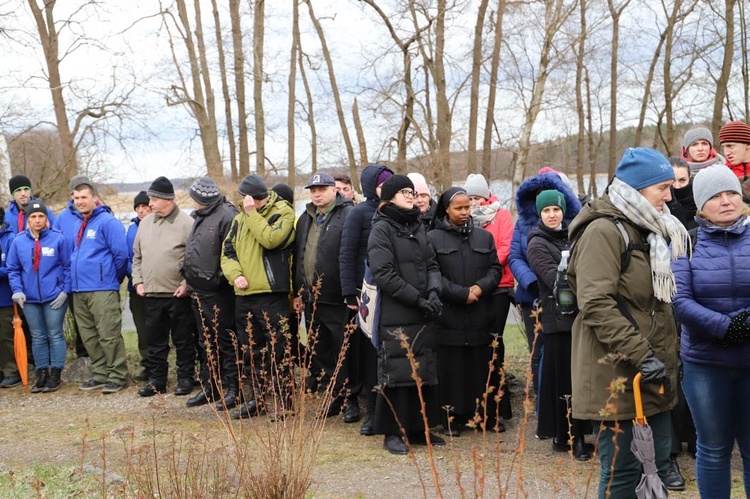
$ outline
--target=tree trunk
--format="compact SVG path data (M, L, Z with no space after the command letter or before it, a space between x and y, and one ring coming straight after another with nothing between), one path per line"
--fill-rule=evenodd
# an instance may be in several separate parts
M263 70L265 6L265 0L254 0L253 56L253 91L255 130L256 153L256 168L257 172L261 177L265 177L265 126L262 96L262 89L264 77Z
M489 182L491 178L492 138L492 131L494 123L494 109L496 97L497 84L502 36L503 33L502 26L503 19L507 4L507 0L498 0L496 15L494 25L495 33L491 61L490 79L488 91L487 108L485 119L482 156L482 173Z
M612 20L612 44L610 64L611 79L610 82L610 117L608 168L609 178L613 177L615 171L617 159L617 93L618 71L619 31L619 21L622 13L631 0L626 0L618 9L614 4L614 0L607 0L608 6Z
M314 115L314 103L308 80L302 58L303 54L300 40L298 38L298 62L305 92L308 106L307 111L307 120L311 135L311 164L312 174L318 171L317 133Z
M734 9L736 4L736 0L725 0L725 17L726 29L724 41L724 55L719 77L716 83L716 91L713 105L712 122L712 134L716 139L723 123L723 107L727 92L727 86L731 71L733 61L735 36L734 14Z
M360 151L360 166L363 168L369 164L365 137L360 119L357 99L355 97L352 108L352 113ZM352 178L353 187L359 191L359 184L358 179Z
M223 100L224 100L224 110L227 132L227 137L229 148L231 180L235 183L239 182L237 166L237 160L236 141L234 133L234 126L232 116L232 101L230 95L228 82L224 48L222 36L220 17L216 0L211 0L212 10L214 19L215 31L219 62L219 66Z
M470 106L468 138L468 172L480 172L477 168L477 156L476 152L478 115L479 109L479 93L480 75L482 63L482 40L484 21L489 0L481 0L478 10L474 31L474 38L472 54L472 66L470 96Z
M240 0L229 0L232 38L233 43L234 63L233 69L234 73L236 100L238 119L239 165L239 178L243 178L249 174L249 152L245 86L243 36L240 14L239 10L240 6Z
M576 171L578 191L584 193L584 172L585 156L584 152L585 142L585 111L583 99L583 75L585 59L586 33L587 28L586 21L586 16L587 0L579 0L580 14L580 36L578 43L576 58L576 72L575 85L576 107L578 122Z
M591 93L590 86L590 79L587 68L584 72L584 77L586 88L587 112L588 138L588 153L590 176L588 195L595 199L598 195L596 182L597 174L597 147L595 146L594 139L592 115Z
M666 37L666 30L662 32L651 62L644 86L644 93L641 102L641 106L639 116L639 121L635 131L634 147L639 147L642 142L642 136L645 123L645 118L648 107L648 103L651 95L651 87L654 79L656 66L660 57L662 47Z
M287 141L288 151L288 156L287 160L288 164L287 182L290 187L295 188L296 182L295 143L295 118L296 96L296 77L298 46L300 37L299 28L299 15L298 0L292 0L292 43L290 61L290 68L288 80L288 108L287 121L288 137Z
M321 24L314 14L312 0L304 0L308 6L310 18L318 35L320 41L323 54L328 70L330 82L342 135L345 145L349 164L350 176L353 180L357 177L356 161L345 118L343 107L341 101L340 94L335 75L332 61Z

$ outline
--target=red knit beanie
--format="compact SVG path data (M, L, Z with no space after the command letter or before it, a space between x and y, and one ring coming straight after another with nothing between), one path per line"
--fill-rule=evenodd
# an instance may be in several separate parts
M742 121L732 121L725 124L721 129L719 133L719 143L732 142L750 144L750 125Z

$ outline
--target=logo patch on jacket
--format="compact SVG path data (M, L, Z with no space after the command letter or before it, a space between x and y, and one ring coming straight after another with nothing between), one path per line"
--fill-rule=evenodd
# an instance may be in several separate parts
M55 255L55 248L53 247L42 247L42 256L47 257L54 257Z
M86 234L86 238L89 239L95 239L96 235L96 230L94 229L88 229Z

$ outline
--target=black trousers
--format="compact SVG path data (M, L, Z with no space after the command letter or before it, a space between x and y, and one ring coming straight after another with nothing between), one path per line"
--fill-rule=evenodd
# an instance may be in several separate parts
M290 369L294 361L293 354L285 359L285 350L287 346L286 337L291 335L290 324L292 317L288 293L280 292L241 296L236 296L235 307L235 321L237 333L244 351L245 371L249 374L253 388L257 391L265 391L264 387L272 378L279 379ZM276 370L272 376L270 370L275 364Z
M177 379L193 379L195 375L196 348L195 341L195 323L191 308L191 300L188 296L184 298L166 297L146 297L146 325L148 333L148 345L149 349L147 365L150 383L160 388L167 385L169 343L170 337L176 349Z
M542 354L543 338L542 334L535 334L534 329L536 320L532 315L534 308L531 304L522 304L521 307L527 339L529 351L531 354L531 368L533 381L532 382L535 393L539 392L539 385L538 372Z
M345 333L350 316L348 307L344 304L330 304L317 302L314 307L312 303L305 303L305 315L307 323L308 353L312 355L310 367L310 374L319 380L318 385L325 386L329 383L335 371L340 353L344 344ZM334 386L334 397L343 394L345 380L349 378L348 361L345 357L340 367Z
M199 371L203 389L215 393L220 387L224 390L231 386L235 386L239 377L241 362L241 348L238 343L236 350L233 342L235 321L234 311L235 305L235 297L232 287L214 292L205 292L198 290L193 290L191 303L196 325L196 338L198 347ZM227 383L227 386L220 385L219 380Z

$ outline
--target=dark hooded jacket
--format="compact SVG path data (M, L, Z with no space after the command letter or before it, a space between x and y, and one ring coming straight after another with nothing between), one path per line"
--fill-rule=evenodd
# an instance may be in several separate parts
M502 273L502 268L499 263L492 235L487 231L478 227L474 227L470 218L469 225L462 227L451 226L443 217L434 221L434 229L428 233L429 240L435 251L442 278L441 283L441 297L443 308L440 317L435 321L436 339L438 344L452 346L480 346L489 345L493 338L495 319L494 301L491 296L498 286ZM482 290L482 294L478 302L466 305L470 286L477 284Z
M321 287L317 302L331 304L343 304L344 300L342 295L339 265L339 255L344 224L346 218L354 207L352 200L337 194L334 201L335 205L322 222L320 238L318 242L314 275L321 280ZM304 257L308 235L311 225L315 223L315 212L316 208L312 203L308 203L305 211L299 218L296 229L296 237L294 253L295 268L294 279L294 289L296 293L301 290L303 301L310 302L316 299L305 280Z
M346 298L348 303L356 304L356 297L359 293L364 277L364 263L367 256L367 244L372 225L372 220L377 210L380 200L376 192L376 184L378 176L384 171L392 171L384 165L369 165L362 170L361 181L362 190L366 200L354 207L347 216L344 225L339 256L340 277L342 295Z
M420 219L425 228L428 230L432 227L432 223L437 209L437 202L431 198L430 201L430 205L427 211L422 215Z
M525 180L519 187L516 194L516 204L518 215L513 234L509 259L511 270L518 283L515 296L516 304L531 304L538 297L537 278L535 274L528 264L527 254L528 235L537 226L540 219L536 209L536 195L543 190L556 189L565 195L567 209L564 220L569 224L580 210L581 205L577 197L556 173L544 173Z
M529 233L527 258L530 266L536 275L539 288L540 300L542 308L542 322L544 334L552 334L571 331L575 314L565 315L559 313L554 294L554 288L559 264L561 260L562 251L570 249L567 225L564 221L562 230L554 230L547 227L540 221L538 226Z
M671 188L672 199L667 204L670 211L688 230L697 227L697 223L694 218L697 212L697 208L693 196L693 182L692 179L685 187L678 189Z

